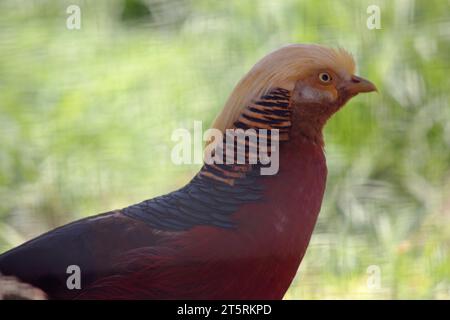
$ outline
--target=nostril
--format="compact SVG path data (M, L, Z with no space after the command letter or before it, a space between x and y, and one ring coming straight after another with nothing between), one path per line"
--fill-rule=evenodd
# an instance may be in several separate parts
M361 79L359 77L355 76L354 75L351 79L353 83L360 83L361 81Z

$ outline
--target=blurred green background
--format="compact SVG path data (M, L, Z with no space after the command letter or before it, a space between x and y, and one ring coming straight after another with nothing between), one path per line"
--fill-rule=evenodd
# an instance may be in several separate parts
M354 53L360 74L376 83L381 93L356 97L330 121L326 129L326 150L329 168L328 185L320 217L308 251L296 279L287 295L287 299L359 298L388 299L450 299L450 76L450 2L445 0L411 1L301 1L297 0L225 1L134 0L62 1L1 0L0 5L0 253L45 231L78 218L122 207L182 186L194 175L200 166L175 166L170 159L172 130L182 127L192 128L194 120L203 120L205 130L221 108L236 82L262 56L284 44L311 42L343 47ZM81 7L81 30L66 29L66 7L75 3ZM373 4L381 8L381 30L370 30L366 27L367 7Z

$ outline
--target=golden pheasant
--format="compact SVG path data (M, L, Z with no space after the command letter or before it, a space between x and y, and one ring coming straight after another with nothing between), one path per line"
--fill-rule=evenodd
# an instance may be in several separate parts
M58 299L281 299L291 284L306 250L319 213L325 188L327 171L322 131L326 121L356 94L377 90L372 83L355 75L355 64L351 55L342 49L333 49L318 45L295 44L280 48L264 57L239 81L213 126L225 133L227 129L253 130L257 142L268 141L271 147L278 144L279 163L277 172L269 175L261 175L262 163L205 163L198 174L185 186L178 190L122 209L83 219L55 229L1 255L0 260L0 273L12 275L43 290L49 298ZM68 288L66 269L72 265L78 266L81 274L81 288ZM244 147L246 160L252 154L245 148L250 147L247 139L242 146L233 142L232 149ZM278 132L276 139L267 133L267 129ZM215 155L225 150L214 148Z

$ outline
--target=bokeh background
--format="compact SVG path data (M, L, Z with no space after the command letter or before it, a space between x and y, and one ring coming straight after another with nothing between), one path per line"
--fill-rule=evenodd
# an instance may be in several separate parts
M376 83L380 92L355 98L329 122L325 132L329 174L326 194L320 217L308 251L296 279L285 298L290 299L358 298L363 299L450 299L450 76L450 2L446 0L361 1L239 0L230 1L130 0L62 1L0 0L0 253L45 231L75 219L121 207L170 191L189 181L200 166L176 166L170 161L171 133L182 126L191 130L194 121L203 120L205 130L221 108L236 82L262 56L284 44L310 42L343 47L354 53L360 74ZM73 3L81 7L81 30L66 29L67 7ZM366 26L368 5L378 5L381 10L381 30L369 30Z

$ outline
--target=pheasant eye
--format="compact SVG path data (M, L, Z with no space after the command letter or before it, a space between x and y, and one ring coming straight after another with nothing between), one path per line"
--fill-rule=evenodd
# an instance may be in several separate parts
M327 73L320 73L319 76L320 81L322 81L324 83L329 83L331 80L331 76Z

